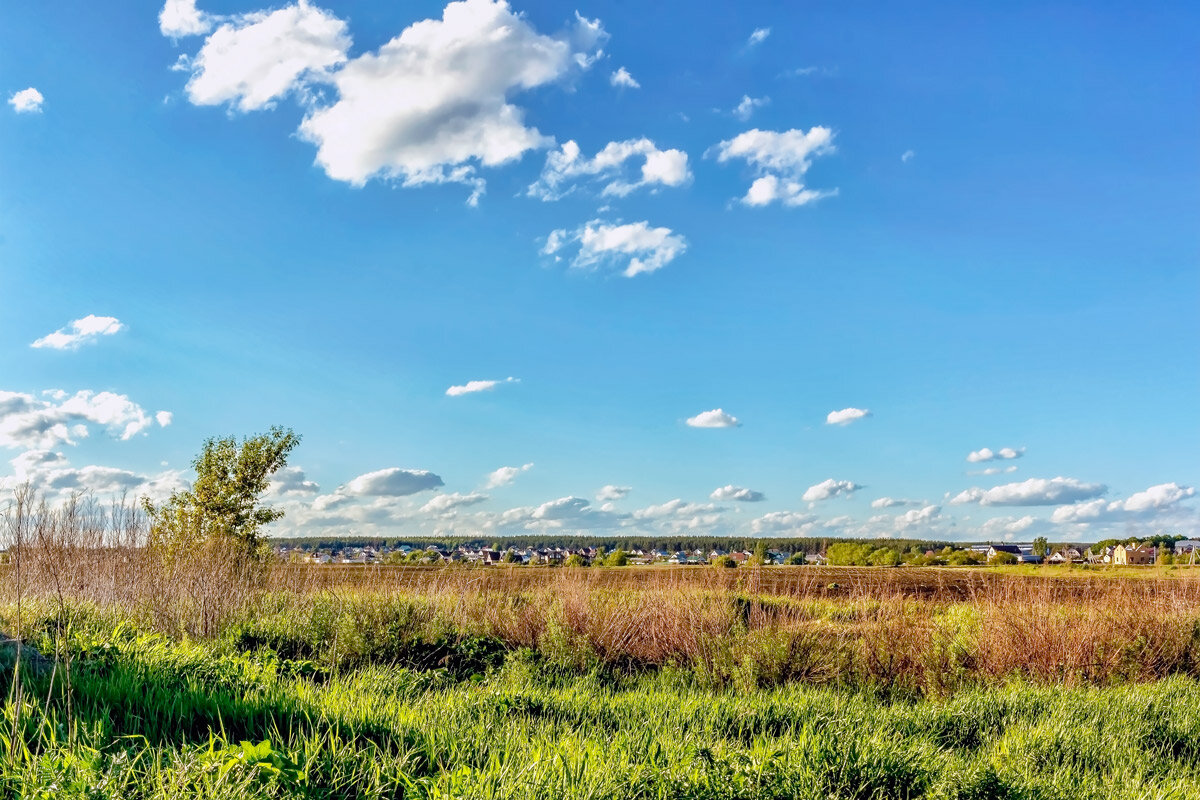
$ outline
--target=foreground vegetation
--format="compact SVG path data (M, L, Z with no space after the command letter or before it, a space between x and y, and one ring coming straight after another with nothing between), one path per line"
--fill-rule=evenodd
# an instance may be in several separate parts
M206 642L143 633L103 615L79 616L69 644L76 658L69 703L63 679L27 662L22 704L6 703L0 787L2 797L159 798L196 797L639 798L867 798L873 797L1200 798L1200 683L1183 675L1152 683L1074 689L1017 680L924 700L878 687L708 685L686 670L667 668L637 675L599 668L568 670L531 651L492 652L482 639L442 642L447 654L433 668L386 663L397 653L379 652L352 668L333 668L248 641L242 628ZM38 620L35 639L47 646L57 620Z

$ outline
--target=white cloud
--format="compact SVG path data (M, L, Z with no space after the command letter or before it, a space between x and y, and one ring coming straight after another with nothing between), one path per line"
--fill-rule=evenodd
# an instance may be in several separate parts
M1052 513L1051 520L1057 523L1073 523L1095 521L1110 521L1149 516L1172 508L1182 501L1195 496L1195 489L1172 482L1149 487L1145 490L1134 493L1124 500L1106 501L1098 499L1058 508Z
M143 408L125 396L109 392L94 392L84 390L71 395L60 391L46 392L47 400L27 394L0 391L0 447L48 449L63 444L75 445L75 440L89 436L89 425L104 428L113 436L127 440L151 427L154 420Z
M834 152L833 133L829 128L817 126L807 131L796 129L781 132L752 129L720 143L714 148L718 162L724 163L734 159L744 159L759 176L742 199L744 205L761 206L778 201L790 207L801 206L827 196L835 195L837 190L813 190L805 188L804 179L814 157Z
M767 27L761 27L754 30L748 38L748 46L754 46L765 40L771 34L771 28Z
M532 462L519 467L507 466L499 468L488 475L485 488L492 489L508 485L512 483L518 475L531 469L534 465Z
M621 274L626 277L653 272L665 266L688 249L686 239L665 227L651 228L646 221L627 224L615 224L594 219L574 231L556 230L551 232L541 252L545 255L553 255L557 261L563 248L576 244L579 249L570 262L572 267L583 269L605 264L625 265Z
M30 346L34 348L47 348L65 350L74 350L84 344L92 342L101 336L112 335L126 328L116 317L89 315L72 322L67 326L36 340Z
M831 425L839 425L843 426L848 425L855 421L871 416L870 410L850 407L829 412L826 419L826 424Z
M915 151L909 149L902 154L900 158L903 163L907 163L915 157Z
M495 166L519 159L526 151L547 146L553 140L525 124L523 110L509 102L509 96L559 80L573 70L586 69L595 59L594 51L607 37L599 22L578 17L572 31L554 36L541 35L520 15L513 12L507 3L488 0L465 0L446 5L442 18L416 22L376 51L354 58L330 78L338 100L311 112L302 122L299 135L318 146L317 162L331 178L360 186L373 177L397 178L406 186L453 182L472 186L471 204L476 203L485 186L475 165Z
M187 85L188 98L195 105L218 105L228 103L243 112L269 107L274 101L313 81L324 79L329 70L345 62L351 42L345 22L303 0L273 11L247 14L221 24L207 39L197 55L184 63L192 75Z
M927 527L936 523L940 517L941 507L934 505L929 505L919 509L912 509L896 516L893 523L896 531L904 531L918 527Z
M751 522L751 532L755 535L783 535L804 536L820 525L817 516L790 511L769 512Z
M612 485L611 484L603 487L597 492L596 496L597 500L603 502L620 500L626 497L632 491L632 487Z
M168 411L158 411L155 415L155 420L160 427L168 427L173 421L173 413Z
M987 476L1001 474L1006 474L1016 472L1019 468L1015 465L1008 465L1003 467L998 466L986 468L982 470L974 471L969 471L965 474L972 475L982 475Z
M967 462L976 463L986 462L996 460L1007 460L1016 459L1022 457L1025 451L1025 448L1017 449L1005 447L997 451L984 447L979 450L970 452L966 458Z
M499 385L513 383L519 383L519 379L510 376L502 380L472 380L462 385L452 385L445 391L445 395L453 397L474 393L492 390Z
M196 6L196 0L167 0L159 14L159 23L161 34L174 38L204 34L211 30L215 20L210 16L198 10Z
M886 496L877 499L871 502L871 507L879 509L885 508L920 505L920 501L887 497Z
M715 489L710 495L710 499L718 501L729 501L756 502L764 500L765 496L763 493L746 488L728 485Z
M493 527L501 527L517 525L529 530L561 529L568 526L584 530L594 530L616 527L629 516L602 509L593 508L585 498L570 496L543 503L535 507L522 507L511 509L501 514Z
M128 493L136 497L147 496L156 499L166 497L173 491L184 488L181 474L175 471L165 471L156 475L144 475L123 469L101 465L71 466L64 454L44 449L34 449L23 452L11 460L14 472L12 476L0 478L0 489L7 490L21 484L27 483L42 493L46 500L53 502L82 493L91 493L100 497Z
M850 496L856 491L864 487L850 481L827 479L819 483L809 487L802 496L803 501L813 503L829 499L839 495Z
M691 427L702 428L727 428L740 426L741 422L735 417L719 408L702 412L686 420L686 424Z
M588 178L605 182L600 195L624 197L640 188L677 187L688 183L692 177L686 153L678 149L661 150L648 138L610 142L591 159L582 156L578 144L572 140L563 144L560 149L550 152L539 179L527 189L527 195L548 201L560 199L574 190L573 179ZM635 177L625 165L636 160L642 161Z
M623 65L610 75L610 83L615 87L631 88L634 89L641 88L639 83L628 71Z
M406 496L433 489L444 485L441 477L426 470L412 470L392 467L363 474L348 482L340 492L348 496L385 497L395 497Z
M748 120L753 114L756 109L764 106L770 103L770 97L753 98L745 94L742 99L736 107L732 110L732 114L738 119L744 122Z
M270 489L273 494L282 495L292 494L307 495L319 492L319 485L315 482L308 479L303 469L293 466L285 466L274 474L271 478Z
M41 92L37 88L30 87L25 89L18 91L11 95L8 102L13 108L16 113L40 113L44 102L44 98Z
M1108 490L1103 484L1085 483L1073 478L1056 477L1051 479L1032 478L1023 482L1006 484L988 489L974 487L960 493L950 500L951 504L977 503L981 505L1030 506L1066 504L1098 497Z
M978 535L982 538L991 540L998 537L1011 538L1015 535L1027 531L1037 523L1038 519L1031 515L1019 517L1000 517L989 519L978 528Z
M457 508L475 505L482 503L489 499L486 494L478 493L461 494L457 493L437 494L421 508L421 512L428 513L443 514Z

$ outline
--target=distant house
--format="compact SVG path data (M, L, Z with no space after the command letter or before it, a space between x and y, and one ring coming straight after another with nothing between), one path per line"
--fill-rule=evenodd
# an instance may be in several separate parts
M1023 554L1021 548L1016 545L999 544L989 546L986 552L988 562L992 560L1001 553L1012 555L1016 559L1020 560Z
M1115 546L1112 556L1112 563L1118 565L1138 565L1153 564L1157 554L1157 549L1149 545L1136 545L1132 544Z
M1067 548L1051 555L1047 560L1048 563L1056 564L1073 563L1083 563L1084 557L1080 550L1073 548Z

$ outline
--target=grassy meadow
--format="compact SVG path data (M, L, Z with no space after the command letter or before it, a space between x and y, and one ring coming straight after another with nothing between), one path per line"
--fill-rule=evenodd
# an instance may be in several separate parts
M277 566L248 571L223 565L220 556L148 563L138 550L29 549L20 580L10 565L0 595L0 630L19 635L26 649L17 670L15 647L6 648L2 683L8 690L0 733L0 797L725 798L1200 798L1200 583L1187 571L1147 571L1132 579L1089 570L1001 571L892 568L421 568Z

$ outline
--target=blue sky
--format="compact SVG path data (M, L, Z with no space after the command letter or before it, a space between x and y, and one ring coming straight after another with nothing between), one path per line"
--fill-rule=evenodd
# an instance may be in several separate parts
M1007 4L1003 10L958 4L622 4L314 2L283 5L173 0L161 3L5 5L0 16L0 288L9 301L0 328L0 483L33 482L55 497L74 491L164 493L188 479L187 465L205 437L290 425L305 437L271 499L289 511L277 533L474 534L554 531L1092 539L1131 532L1200 533L1197 511L1200 151L1200 12L1191 3Z

